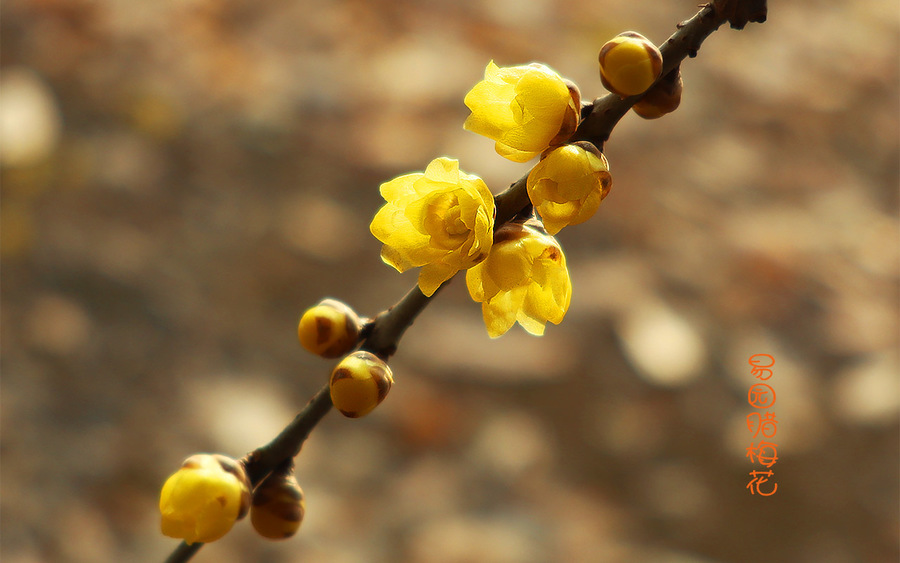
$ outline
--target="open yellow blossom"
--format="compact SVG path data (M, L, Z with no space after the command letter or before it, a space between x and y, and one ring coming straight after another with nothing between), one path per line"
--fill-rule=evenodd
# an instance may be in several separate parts
M441 284L453 276L457 271L469 268L483 260L491 249L493 224L495 211L493 196L481 178L460 171L456 160L442 157L432 161L423 173L414 173L401 176L381 185L380 191L387 203L377 213L370 225L371 233L384 244L381 254L383 261L402 272L413 267L423 266L418 281L421 291L427 296L432 295Z
M536 63L530 65L499 68L492 60L487 66L483 80L476 84L466 95L464 101L472 113L465 122L464 128L494 140L497 153L516 162L526 162L550 147L562 144L574 133L580 119L580 94L574 84L568 84L555 72L546 66Z
M221 455L197 454L187 459L179 470L169 477L162 489L160 498L161 526L162 533L167 536L184 540L188 545L197 542L211 542L224 536L232 527L236 521L246 515L250 505L249 481L242 465L230 458Z
M612 181L607 160L591 143L581 142L553 149L531 171L527 179L527 192L532 203L541 217L544 227L549 234L554 235L567 225L583 223L593 215L611 188Z
M559 325L569 307L571 295L571 284L562 250L555 239L526 225L513 223L504 226L497 231L491 253L486 260L467 271L466 278L467 287L473 300L481 302L484 321L489 335L493 338L504 335L516 321L528 332L535 335L542 335L547 321Z

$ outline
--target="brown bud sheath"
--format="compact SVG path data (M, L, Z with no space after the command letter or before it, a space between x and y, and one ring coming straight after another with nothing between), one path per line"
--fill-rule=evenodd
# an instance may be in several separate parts
M647 119L655 119L672 112L680 105L683 87L682 77L680 71L680 67L677 67L652 86L641 100L631 108L641 117Z

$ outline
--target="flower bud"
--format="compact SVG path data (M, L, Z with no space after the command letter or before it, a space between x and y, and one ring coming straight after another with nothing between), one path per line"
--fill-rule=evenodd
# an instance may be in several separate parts
M243 466L240 462L222 455L198 454L188 458L179 469L165 482L160 495L161 529L163 534L170 537L182 539L188 544L196 542L211 542L224 536L238 519L246 515L250 504L250 483Z
M357 343L360 331L360 319L352 309L342 302L332 299L325 299L315 306L307 310L300 319L298 327L298 338L303 347L311 353L327 358L336 358L344 355L354 349Z
M252 525L257 532L264 537L275 540L288 538L294 535L299 528L305 513L305 506L304 495L295 478L292 474L279 472L270 475L261 483L253 493L250 517Z
M680 71L680 67L676 67L673 71L664 76L660 81L653 85L640 101L635 104L632 108L639 116L645 119L655 119L672 112L680 105L683 87L682 77Z
M468 270L466 274L467 287L473 300L482 304L483 317L489 336L493 338L503 335L517 322L528 332L538 336L544 333L546 322L558 324L562 321L569 307L572 289L565 258L558 243L552 236L544 234L526 224L509 223L497 230L492 251L485 261Z
M541 217L544 227L549 234L554 235L567 225L579 224L592 217L611 188L612 181L607 160L592 143L583 141L549 150L527 176L527 190L530 200Z
M623 98L643 93L658 79L662 71L663 63L662 55L657 47L645 37L637 33L629 31L621 34L604 44L599 53L600 77L604 87Z
M330 380L330 393L333 404L343 415L352 418L362 417L370 412L385 399L393 383L392 373L388 365L381 359L368 351L357 351L344 358L333 370Z

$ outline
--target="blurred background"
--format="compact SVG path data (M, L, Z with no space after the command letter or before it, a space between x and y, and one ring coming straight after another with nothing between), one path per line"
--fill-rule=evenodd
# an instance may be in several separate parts
M276 544L257 537L246 522L196 555L197 562L344 563L718 562L885 563L898 561L898 373L898 120L900 16L894 0L848 3L800 0L773 5L768 22L737 32L723 26L683 68L685 94L680 110L655 122L627 115L606 146L615 185L593 220L560 233L575 288L569 316L538 339L516 328L491 342L461 280L455 278L408 332L392 362L396 383L385 403L363 420L328 414L297 458L297 476L307 496L307 516L297 537ZM271 439L324 383L333 363L309 356L296 342L295 325L303 310L325 296L336 297L370 317L397 301L415 282L415 271L401 275L383 264L367 223L381 203L378 184L448 154L499 192L528 170L494 154L492 141L464 131L464 97L491 59L504 66L540 60L580 85L585 100L603 95L595 62L601 44L623 30L637 30L659 44L696 10L696 1L428 0L160 0L5 0L0 28L0 148L2 252L2 556L5 563L160 561L178 544L158 532L158 489L186 456L203 451L239 456ZM750 494L746 449L755 441L746 426L751 354L773 355L778 493L766 498Z

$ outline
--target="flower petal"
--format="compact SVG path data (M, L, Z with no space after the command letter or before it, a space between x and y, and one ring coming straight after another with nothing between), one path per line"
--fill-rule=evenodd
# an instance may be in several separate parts
M423 173L411 173L393 179L380 185L380 192L383 198L388 202L396 202L415 193L413 186L416 180L422 177Z
M432 182L443 183L452 186L457 186L460 182L460 172L457 160L444 157L440 157L431 161L425 170L424 177Z
M506 333L516 321L517 314L523 303L527 292L527 287L520 287L511 291L499 293L488 302L483 303L482 308L485 325L491 338L496 338Z
M430 297L444 282L448 280L459 271L459 268L455 268L443 262L436 262L424 265L419 273L418 284L421 291L426 297Z

